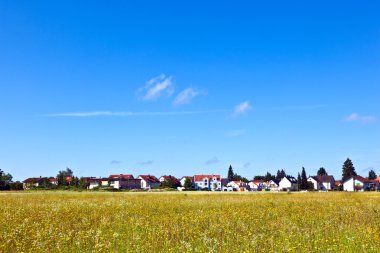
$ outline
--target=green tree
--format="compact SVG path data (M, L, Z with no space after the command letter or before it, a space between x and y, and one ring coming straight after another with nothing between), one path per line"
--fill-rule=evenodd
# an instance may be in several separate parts
M317 171L317 175L319 176L323 176L328 175L328 174L324 167L322 167Z
M352 161L348 158L347 159L344 163L342 169L342 180L343 182L347 180L348 178L352 176L356 176L357 174L353 165Z
M73 172L70 168L66 168L66 170L59 171L59 173L57 175L58 186L65 186L69 185L68 181L67 180L68 177L73 177Z
M297 183L298 191L301 190L301 176L299 172L297 178Z
M276 177L270 173L268 171L264 177L264 181L270 181L275 179Z
M370 170L369 173L368 178L369 180L373 180L377 178L377 177L376 173L372 170Z
M301 178L301 190L307 190L308 188L307 178L305 169L306 168L302 167Z
M10 188L10 183L12 183L12 179L13 179L12 175L8 173L6 174L5 172L0 169L0 190L9 190Z
M184 188L187 189L192 189L193 187L193 185L190 179L188 178L186 178L184 184Z
M286 176L286 171L285 173L284 169L280 170L282 171L278 170L277 173L276 178L274 179L280 180Z
M228 171L228 176L227 177L229 181L233 181L234 179L234 174L233 170L232 165L230 165Z

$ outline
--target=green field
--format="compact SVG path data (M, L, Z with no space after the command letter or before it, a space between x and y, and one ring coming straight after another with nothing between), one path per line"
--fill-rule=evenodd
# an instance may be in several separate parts
M377 252L380 248L380 193L243 193L86 193L54 192L27 192L25 193L0 193L0 252Z

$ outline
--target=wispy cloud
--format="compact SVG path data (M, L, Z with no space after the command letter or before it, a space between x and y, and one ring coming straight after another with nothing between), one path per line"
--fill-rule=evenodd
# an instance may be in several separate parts
M154 100L160 97L165 94L168 96L170 96L174 93L174 89L172 80L172 76L167 76L164 74L162 74L158 76L151 79L146 82L145 86L139 89L138 92L138 96L143 100L147 101Z
M109 163L114 164L118 164L123 163L121 161L117 160L113 160Z
M373 123L377 121L377 118L374 116L362 116L357 113L352 113L352 114L346 117L345 120L347 122L357 122L366 124Z
M153 160L150 160L146 161L138 163L138 165L143 166L148 166L153 164Z
M249 163L246 163L242 166L245 168L249 168L251 165L251 163L247 162Z
M214 157L205 162L206 165L210 165L215 164L220 162L220 160L216 157Z
M326 108L329 106L325 104L316 104L314 105L289 105L285 106L269 107L256 107L254 108L258 111L262 110L265 111L288 111L307 110L313 110Z
M226 112L226 110L206 110L202 111L174 111L152 112L143 112L121 111L99 111L77 112L70 112L58 113L46 114L42 116L49 117L103 117L107 116L110 117L127 117L150 116L176 116L187 115L206 114L219 113Z
M188 88L187 88L178 94L173 102L173 105L176 106L187 104L191 102L194 98L200 95L204 95L205 93L206 92L190 87Z
M238 116L246 113L252 109L252 108L249 101L244 101L246 102L243 102L235 106L233 113L233 116Z
M238 130L233 130L225 132L225 135L231 137L236 137L241 136L247 133L247 130L245 129L236 129Z

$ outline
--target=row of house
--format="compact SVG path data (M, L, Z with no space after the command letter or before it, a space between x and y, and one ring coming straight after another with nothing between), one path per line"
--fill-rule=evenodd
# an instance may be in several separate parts
M105 178L87 177L81 178L85 182L88 189L93 189L99 187L108 187L116 189L150 189L159 187L168 181L172 187L176 187L180 190L184 189L186 180L189 180L195 190L226 191L285 191L283 190L292 191L298 190L298 182L294 177L286 176L279 180L273 180L266 182L259 180L254 180L247 183L242 181L230 181L226 178L222 178L221 175L207 174L189 176L185 176L178 180L175 176L168 175L162 176L158 178L153 175L140 175L136 178L131 174L115 174ZM369 180L359 176L352 176L343 182L339 180L335 181L334 177L329 174L324 176L310 176L307 181L313 184L315 190L322 191L329 191L341 186L344 191L362 191L366 189L379 188L380 177L375 180ZM53 185L58 185L57 179L53 177L48 178L44 177L38 178L29 178L23 181L24 189L41 186L47 182ZM71 182L73 178L67 177L65 181Z

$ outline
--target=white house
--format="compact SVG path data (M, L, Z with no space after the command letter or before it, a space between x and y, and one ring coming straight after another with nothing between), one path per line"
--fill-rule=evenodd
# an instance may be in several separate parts
M329 175L326 175L322 176L310 176L307 181L313 183L315 191L316 190L320 190L324 191L333 190L333 189L335 186L335 180L333 176Z
M267 185L266 182L265 182L261 180L253 180L248 183L248 185L251 191L256 191L266 188Z
M279 189L282 190L288 190L292 191L297 190L297 180L293 177L287 176L283 178L282 178L280 182L279 183Z
M161 183L155 176L151 175L141 175L137 178L140 179L141 179L141 188L144 189L151 189L153 187L158 187L162 184Z
M179 180L182 187L184 187L186 179L189 179L191 183L193 183L194 177L190 176L184 176Z
M277 191L279 190L279 186L280 180L277 180L276 179L269 181L267 184L267 188L268 188L272 191Z
M232 181L227 184L227 190L240 191L247 191L248 184L244 182L240 181Z
M207 188L206 189L214 191L215 190L222 190L221 176L219 175L194 175L194 185L197 190L203 189Z
M355 191L362 191L367 188L369 188L369 180L360 176L351 176L343 182L343 190L352 192Z

